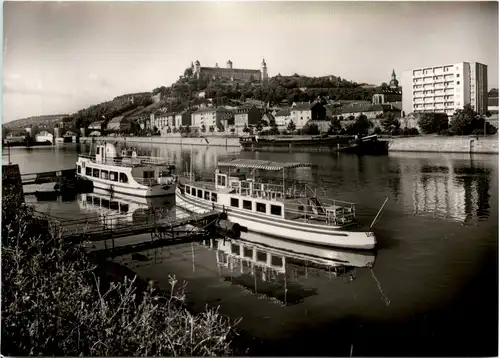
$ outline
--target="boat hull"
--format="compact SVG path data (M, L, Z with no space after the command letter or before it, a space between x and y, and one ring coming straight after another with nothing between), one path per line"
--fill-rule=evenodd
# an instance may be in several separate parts
M133 186L116 182L112 182L102 179L88 176L84 175L77 175L80 177L93 182L94 188L102 189L111 193L116 193L125 195L130 196L145 197L145 198L166 196L175 194L176 184L166 185L156 185L151 187L141 186L139 185L135 187Z
M248 231L276 237L319 245L352 249L363 249L370 250L375 248L376 239L373 233L347 231L330 227L317 225L307 225L303 223L289 220L283 220L279 221L274 218L260 217L243 212L229 207L224 207L229 220L247 228ZM178 188L176 191L176 205L191 212L202 213L213 209L215 203L208 202L188 197Z

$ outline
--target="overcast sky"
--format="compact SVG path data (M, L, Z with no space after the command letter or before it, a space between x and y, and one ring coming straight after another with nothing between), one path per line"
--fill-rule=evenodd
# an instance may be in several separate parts
M108 100L120 94L145 91L174 82L193 61L199 60L203 66L224 66L228 59L232 60L234 68L259 68L263 56L267 60L269 75L297 73L312 76L332 74L354 81L377 84L388 82L393 68L399 78L404 70L422 66L471 61L487 64L489 87L498 87L498 4L493 2L257 2L148 2L3 2L3 122L33 115L71 113L86 106Z

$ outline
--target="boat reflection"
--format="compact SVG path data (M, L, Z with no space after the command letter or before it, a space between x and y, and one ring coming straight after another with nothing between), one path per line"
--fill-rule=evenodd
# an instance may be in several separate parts
M356 278L356 268L370 268L374 266L376 256L375 252L356 252L287 241L254 233L241 233L241 239L235 240L206 240L203 245L216 251L217 268L220 276L226 281L244 288L255 294L264 296L283 305L291 305L299 303L305 298L316 294L316 288L306 288L299 281L317 276L327 275L351 282Z
M123 223L142 223L146 221L151 220L155 217L169 215L175 204L175 199L172 197L162 197L152 198L131 196L123 194L113 193L102 189L94 188L93 193L79 194L78 203L80 210L84 213L88 213L92 216L96 215L99 222L109 228L114 228Z

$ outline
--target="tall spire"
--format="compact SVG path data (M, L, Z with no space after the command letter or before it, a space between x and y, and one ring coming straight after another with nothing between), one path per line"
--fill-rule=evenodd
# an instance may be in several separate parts
M391 77L393 78L391 79L395 79L396 77L395 70L393 69Z

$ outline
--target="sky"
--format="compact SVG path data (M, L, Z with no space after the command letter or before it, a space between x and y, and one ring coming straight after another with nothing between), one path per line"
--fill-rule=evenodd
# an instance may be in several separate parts
M2 122L36 115L70 113L126 93L149 91L163 85L170 86L193 61L199 60L202 66L223 66L230 58L234 68L259 69L263 56L267 63L269 76L297 73L310 76L336 75L355 82L377 84L389 81L393 67L399 79L404 70L423 66L472 61L488 64L488 86L498 88L498 2L492 2L180 2L7 2L3 3L3 91Z

